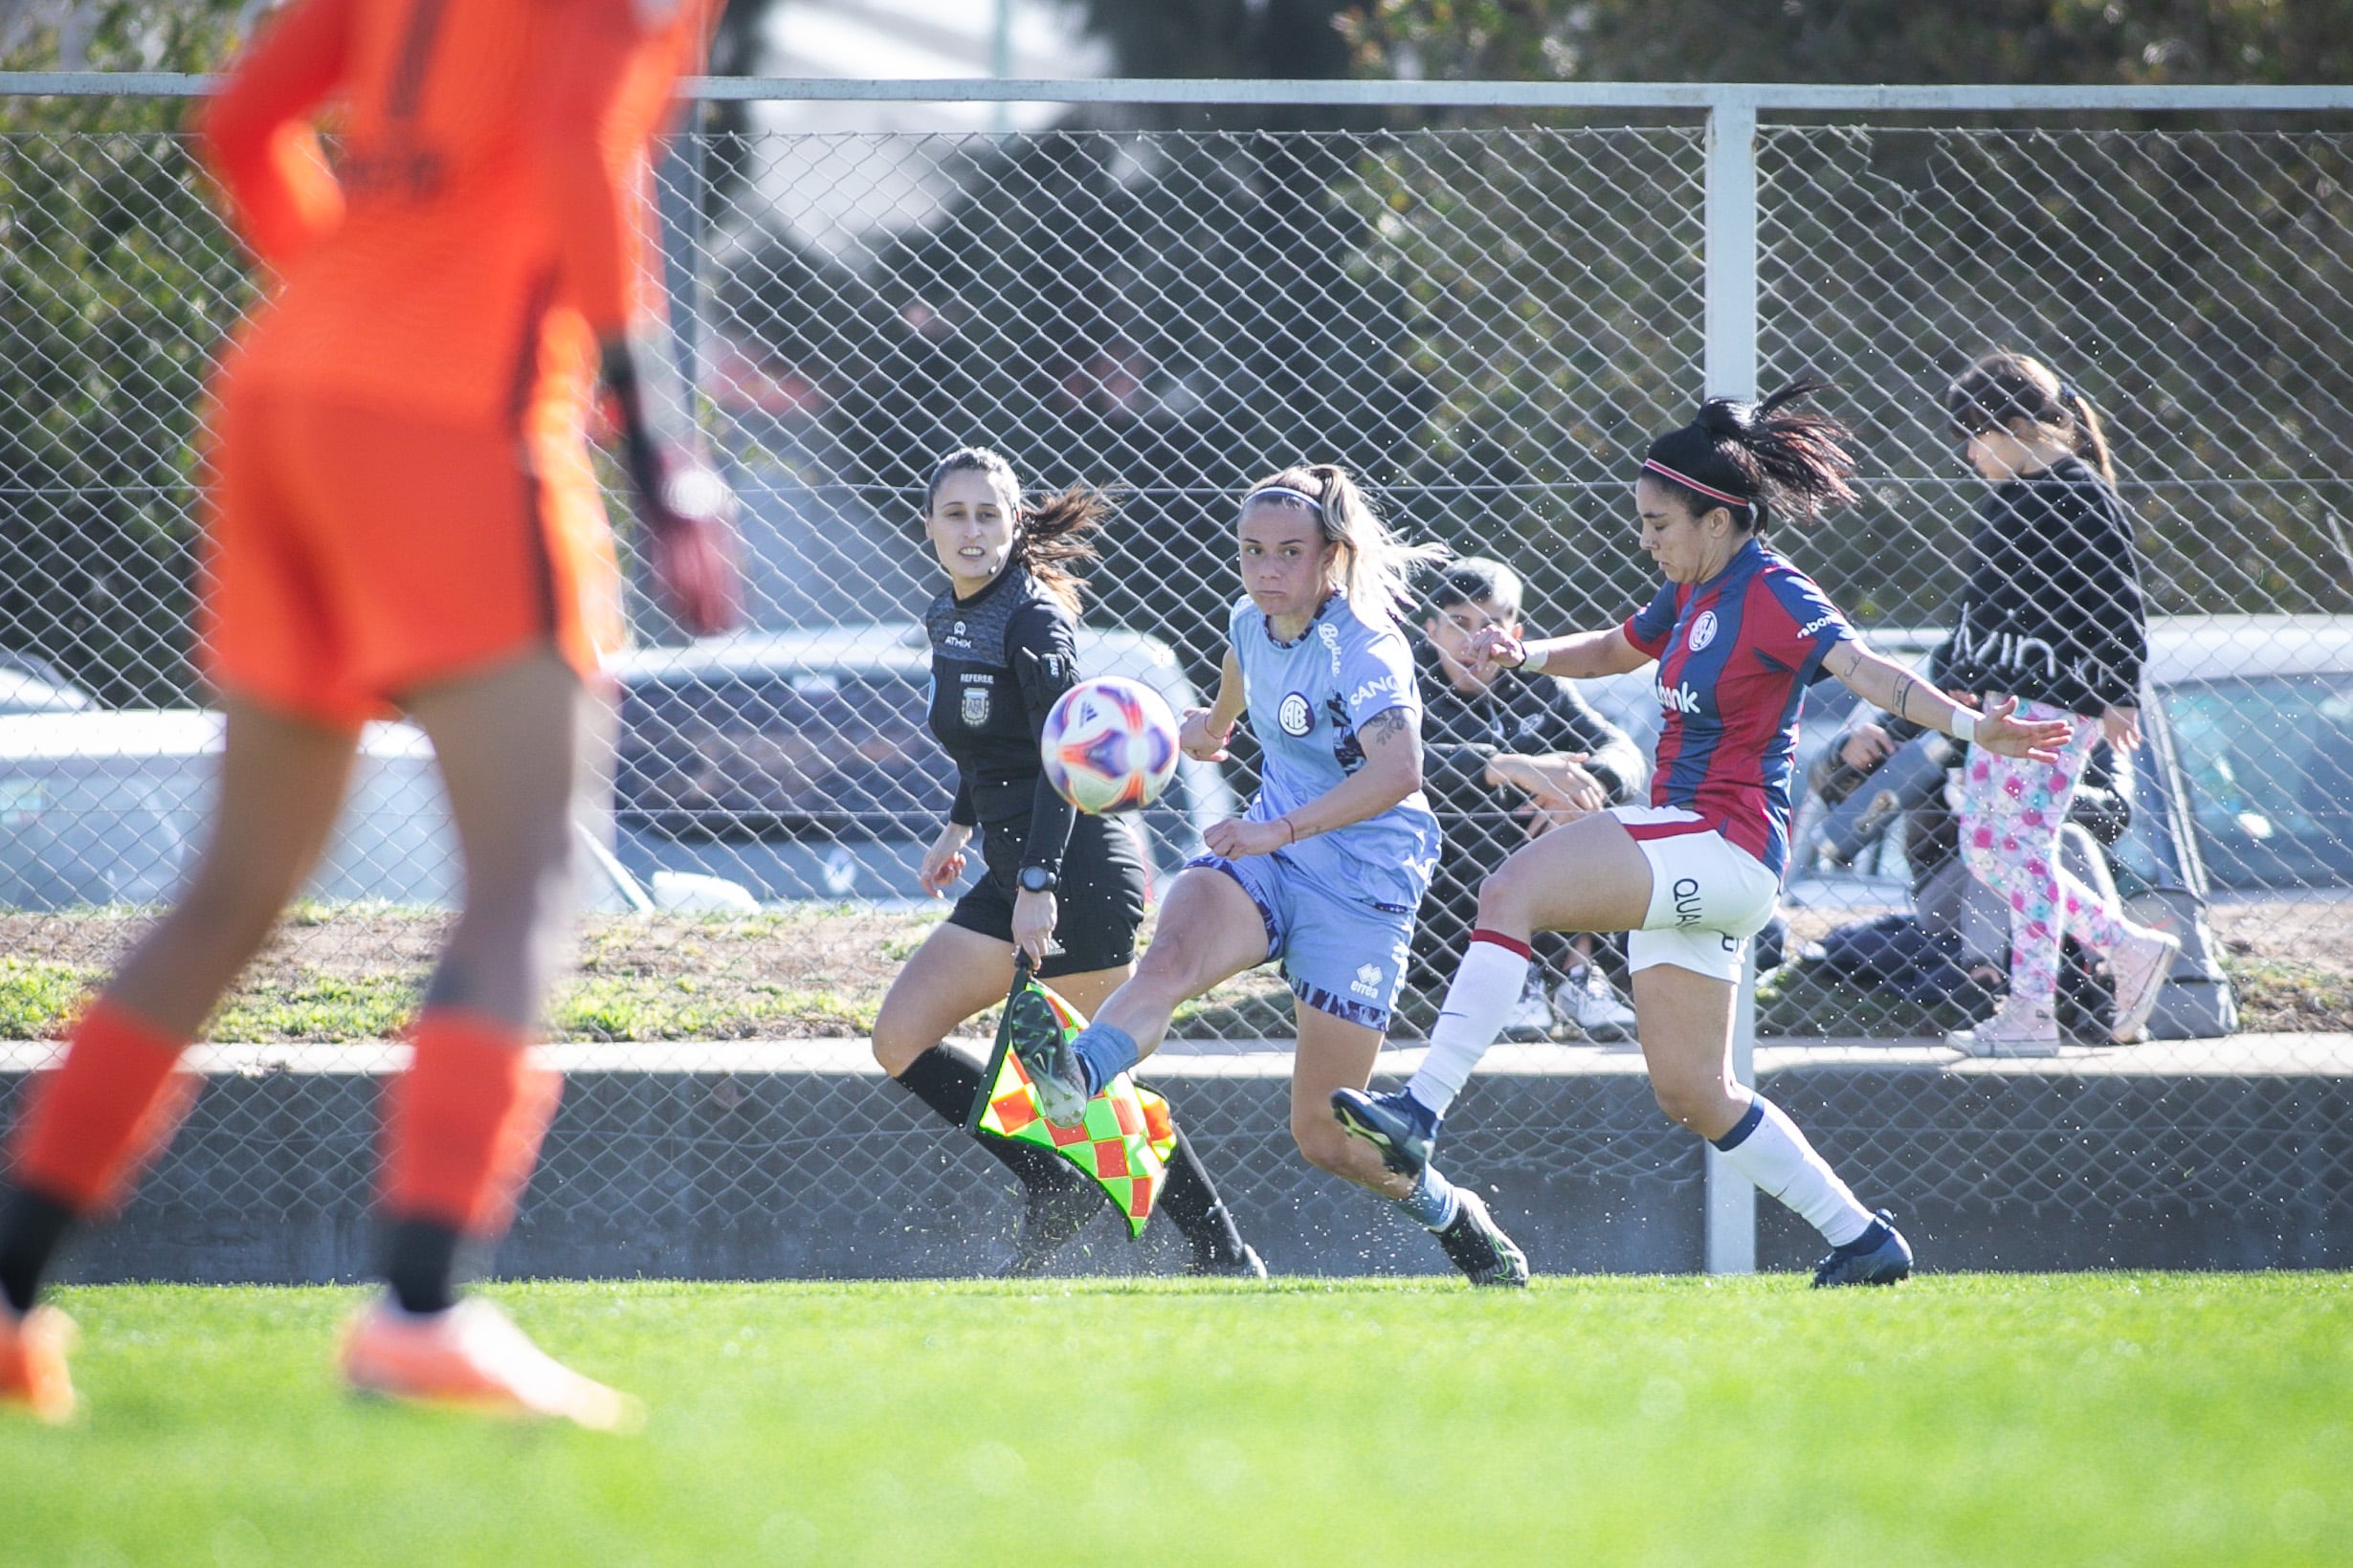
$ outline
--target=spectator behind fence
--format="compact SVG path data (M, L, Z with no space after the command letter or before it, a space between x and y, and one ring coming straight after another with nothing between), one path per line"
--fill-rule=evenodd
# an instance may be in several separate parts
M2136 1040L2179 950L2179 939L2132 923L2115 897L2072 876L2058 862L2059 834L2089 756L2101 738L2123 752L2140 745L2139 699L2146 629L2129 514L2114 489L2114 468L2098 416L2082 394L2031 356L2004 350L1978 360L1949 387L1945 406L1973 470L1994 487L1977 506L1952 649L1950 676L1959 690L2018 699L2021 719L2065 719L2071 732L2054 766L1974 748L1964 772L1960 850L1972 874L2005 897L2010 912L2009 994L1998 1015L1947 1040L1978 1055L2044 1055L2057 1050L2056 984L2063 941L2069 934L2107 958L2115 979L2114 1039Z
M1570 681L1491 665L1482 672L1470 661L1471 643L1490 627L1519 638L1523 589L1520 576L1499 561L1470 557L1449 565L1429 594L1416 664L1425 709L1424 785L1445 830L1447 847L1426 896L1412 956L1415 985L1435 992L1446 980L1445 959L1459 950L1476 925L1478 885L1523 841L1596 809L1635 802L1647 779L1647 763L1631 737L1593 709ZM1593 1039L1620 1039L1631 1033L1634 1016L1593 959L1593 938L1545 934L1539 953L1564 974L1555 997L1561 1017ZM1543 966L1531 966L1521 1002L1505 1027L1511 1037L1543 1038L1555 1021Z
M1818 961L1833 977L1860 989L1888 989L1925 1008L1953 1004L1974 1010L2001 987L2008 942L2008 911L1970 875L1959 853L1959 826L1953 804L1968 748L1913 721L1866 708L1817 754L1809 770L1809 784L1831 813L1823 826L1823 842L1839 861L1855 862L1889 830L1900 827L1913 908L1840 926L1822 939ZM2096 881L2106 880L2102 847L2115 844L2131 824L2129 794L2113 749L2097 746L2075 793L2068 820L2074 850ZM2099 1003L2078 952L2063 968L2059 988L2087 1005ZM1930 681L1948 685L1949 641L1928 655Z

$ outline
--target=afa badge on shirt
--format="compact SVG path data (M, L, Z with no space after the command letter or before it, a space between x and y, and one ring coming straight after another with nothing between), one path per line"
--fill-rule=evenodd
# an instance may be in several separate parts
M991 690L986 686L966 686L962 690L961 718L966 727L975 729L986 727L991 709Z

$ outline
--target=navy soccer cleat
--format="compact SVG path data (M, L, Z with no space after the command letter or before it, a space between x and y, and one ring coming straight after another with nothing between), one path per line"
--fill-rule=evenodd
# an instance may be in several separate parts
M1884 1229L1884 1237L1867 1248L1861 1245L1870 1240L1871 1231L1847 1248L1835 1248L1818 1264L1812 1283L1815 1288L1859 1285L1892 1285L1909 1276L1915 1257L1906 1240L1894 1226L1891 1212L1883 1209L1876 1212L1877 1229Z
M1405 1090L1375 1095L1344 1087L1332 1092L1330 1102L1336 1118L1347 1133L1371 1142L1379 1151L1386 1169L1417 1182L1429 1165L1437 1129L1437 1117Z
M1478 1194L1466 1188L1456 1188L1460 1210L1453 1223L1435 1234L1446 1254L1473 1287L1525 1287L1529 1280L1529 1267L1524 1253L1498 1226Z

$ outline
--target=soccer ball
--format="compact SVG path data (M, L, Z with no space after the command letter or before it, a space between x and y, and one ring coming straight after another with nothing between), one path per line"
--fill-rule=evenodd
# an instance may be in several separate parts
M1050 712L1040 740L1044 774L1059 795L1079 810L1105 815L1143 808L1156 801L1174 773L1178 759L1178 733L1175 718L1164 698L1152 689L1134 680L1110 675L1082 681L1064 694Z

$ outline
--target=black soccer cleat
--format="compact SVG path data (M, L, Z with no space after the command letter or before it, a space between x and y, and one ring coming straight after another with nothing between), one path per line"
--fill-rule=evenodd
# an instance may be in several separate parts
M1906 1240L1895 1227L1890 1211L1883 1209L1876 1212L1877 1227L1884 1227L1885 1238L1858 1251L1844 1248L1834 1249L1818 1264L1812 1282L1814 1289L1856 1285L1892 1285L1909 1276L1915 1257ZM1869 1239L1869 1231L1850 1248Z
M1529 1281L1529 1267L1524 1253L1498 1226L1479 1195L1466 1188L1456 1188L1460 1208L1454 1221L1435 1235L1449 1258L1474 1287L1525 1287Z
M1074 1173L1071 1181L1052 1185L1025 1183L1023 1210L1011 1256L998 1271L1000 1278L1034 1277L1046 1273L1059 1250L1079 1233L1104 1201L1100 1188Z
M1417 1182L1429 1165L1437 1128L1437 1117L1404 1089L1377 1095L1343 1087L1329 1095L1334 1115L1346 1132L1375 1145L1387 1170Z

